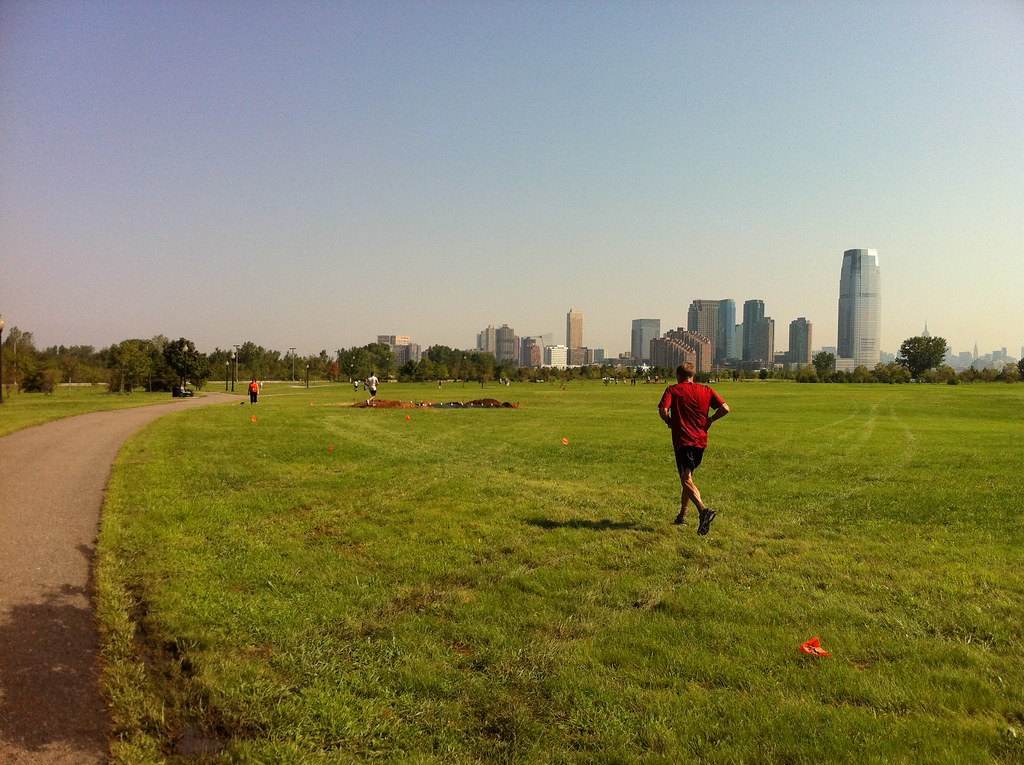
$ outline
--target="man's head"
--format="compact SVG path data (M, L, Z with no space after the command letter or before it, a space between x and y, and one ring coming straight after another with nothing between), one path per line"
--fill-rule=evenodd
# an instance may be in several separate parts
M678 382L684 382L693 379L695 372L695 366L691 363L687 362L679 365L676 369L675 372Z

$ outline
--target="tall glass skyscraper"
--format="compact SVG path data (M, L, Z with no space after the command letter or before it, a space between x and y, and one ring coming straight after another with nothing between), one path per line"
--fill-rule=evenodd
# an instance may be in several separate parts
M715 345L715 363L724 366L727 359L738 357L735 345L736 303L731 299L723 299L718 301L718 323L717 330L718 334Z
M635 361L640 362L651 360L650 341L656 339L660 336L660 319L634 319L632 323L631 338L631 355Z
M840 282L838 313L837 368L851 365L872 368L880 362L880 271L877 251L870 249L855 249L844 251Z
M750 361L760 357L755 355L752 348L755 336L755 327L765 316L764 301L757 299L752 299L744 302L743 311L743 333L742 360Z

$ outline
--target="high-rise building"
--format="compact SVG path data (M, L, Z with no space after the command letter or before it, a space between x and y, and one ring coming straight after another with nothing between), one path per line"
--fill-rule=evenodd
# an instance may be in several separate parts
M754 322L749 333L745 329L744 338L749 334L750 347L750 356L746 361L759 368L771 368L774 364L775 358L774 341L775 327L774 320L770 317L762 317Z
M752 350L752 345L755 335L755 325L765 317L764 301L757 299L744 301L743 312L743 332L742 361L751 361L763 358L762 356L755 356Z
M660 336L660 319L633 319L632 323L631 336L631 357L637 364L651 360L650 347L650 341Z
M663 337L656 338L651 344L652 364L673 369L680 364L688 362L693 364L697 372L706 372L711 370L712 360L710 340L704 336L679 328L666 332Z
M495 358L499 363L506 360L510 360L518 366L519 361L519 338L515 334L513 329L504 324L495 331Z
M803 316L792 321L789 326L789 342L788 361L792 364L804 365L812 363L812 324Z
M523 337L520 343L520 365L529 368L536 368L541 366L543 362L543 338L539 336L531 336L527 337Z
M880 270L877 251L870 249L853 249L844 252L841 272L838 309L837 368L850 365L873 368L880 362Z
M477 334L477 340L476 349L479 351L489 352L493 354L496 353L497 345L496 330L491 324L485 329Z
M578 349L584 347L583 340L583 314L578 308L571 308L567 315L566 326L566 346L570 349Z
M718 336L719 300L693 300L688 308L687 327L688 331L698 334L709 339L711 343L712 359L716 356L715 344Z
M410 362L417 363L421 360L422 354L420 345L412 342L411 337L407 336L389 335L377 335L377 343L389 346L391 351L395 354L395 364L400 367Z
M408 363L418 363L422 357L422 352L419 344L410 342L391 346L395 356L395 364L400 367Z
M589 349L580 347L582 348L572 348L568 349L567 360L567 366L572 367L579 367L587 365L589 363L588 356Z
M718 313L717 336L715 340L715 350L713 363L724 367L728 360L738 357L735 340L736 335L735 330L736 306L735 301L731 299L718 300Z

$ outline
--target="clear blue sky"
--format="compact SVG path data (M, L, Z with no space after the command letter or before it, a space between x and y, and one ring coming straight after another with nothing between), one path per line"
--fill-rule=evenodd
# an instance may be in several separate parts
M627 352L632 318L661 318L663 330L683 325L692 299L763 299L776 324L776 347L788 347L788 322L802 315L814 324L814 346L835 345L839 273L844 249L877 248L883 283L883 349L892 352L927 325L957 350L1007 348L1015 357L1024 343L1024 7L1018 0L779 2L332 2L3 0L0 4L0 314L44 345L108 345L131 337L188 336L204 351L246 341L303 354L374 342L378 334L409 334L418 343L470 347L485 325L508 323L521 335L550 333L561 343L570 306L584 311L586 345Z

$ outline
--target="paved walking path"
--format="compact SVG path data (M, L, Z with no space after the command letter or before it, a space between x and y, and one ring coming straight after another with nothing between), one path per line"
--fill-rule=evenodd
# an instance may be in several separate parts
M81 415L22 430L0 438L0 763L12 765L91 765L108 761L109 718L99 694L98 640L92 604L91 571L104 492L115 458L128 437L160 416L195 406L238 401L238 397L217 393L155 405Z

